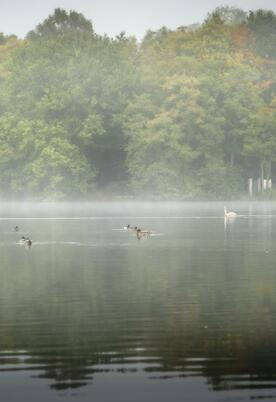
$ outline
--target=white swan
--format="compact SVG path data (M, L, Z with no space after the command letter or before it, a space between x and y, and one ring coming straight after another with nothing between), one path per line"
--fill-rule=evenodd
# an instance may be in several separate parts
M225 218L232 218L237 217L237 213L233 212L227 212L227 209L225 205L224 207L224 214Z

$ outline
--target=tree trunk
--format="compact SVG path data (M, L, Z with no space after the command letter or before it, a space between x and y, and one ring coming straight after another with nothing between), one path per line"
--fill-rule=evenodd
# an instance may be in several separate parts
M253 195L253 180L254 179L250 178L248 180L248 188L249 196L252 197Z
M271 177L271 160L269 160L267 164L266 174L266 178L268 181Z
M263 191L264 177L264 169L263 162L262 160L260 164L260 168L261 184L261 191Z

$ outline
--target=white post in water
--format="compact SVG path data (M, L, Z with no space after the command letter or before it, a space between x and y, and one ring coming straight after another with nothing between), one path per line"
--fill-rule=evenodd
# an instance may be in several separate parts
M263 189L264 191L267 190L267 180L265 179L263 179Z
M268 181L268 189L271 190L272 188L272 181L270 178Z
M250 178L248 180L248 186L249 196L252 197L253 195L253 180L254 179Z
M257 191L258 193L261 192L261 180L259 177L257 180Z

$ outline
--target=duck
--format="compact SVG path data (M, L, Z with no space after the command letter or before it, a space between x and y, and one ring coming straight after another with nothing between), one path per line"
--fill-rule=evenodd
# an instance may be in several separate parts
M226 206L224 206L224 214L225 218L232 218L237 217L237 213L230 211L228 213Z
M25 246L29 248L32 246L32 240L28 238L26 238L25 241Z
M139 228L135 227L134 230L135 228L136 234L138 239L141 239L143 237L147 236L147 237L151 235L151 232L148 230L143 230Z
M19 241L20 246L21 245L24 245L26 240L27 239L23 236L22 236Z
M143 236L142 233L141 229L137 228L136 231L136 235L138 240L140 240L142 237Z

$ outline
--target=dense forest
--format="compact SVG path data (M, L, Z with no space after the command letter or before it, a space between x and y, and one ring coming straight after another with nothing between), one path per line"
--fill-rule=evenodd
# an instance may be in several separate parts
M272 11L262 10L250 12L228 7L220 7L208 15L203 23L171 30L164 27L155 32L149 30L141 42L122 33L115 38L97 35L91 22L78 12L57 9L22 40L13 35L0 34L0 198L75 199L89 199L114 196L146 198L195 199L237 198L247 194L248 178L269 182L276 175L276 16Z

